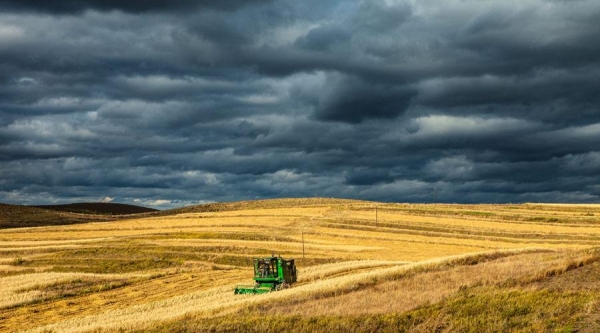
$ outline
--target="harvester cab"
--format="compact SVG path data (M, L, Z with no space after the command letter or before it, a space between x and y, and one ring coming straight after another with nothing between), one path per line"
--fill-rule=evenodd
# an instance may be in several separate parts
M292 283L296 282L297 278L297 273L294 259L289 259L287 260L280 257L272 256L270 257L253 259L254 269L254 285L240 285L235 288L234 294L260 294L282 289L289 288Z

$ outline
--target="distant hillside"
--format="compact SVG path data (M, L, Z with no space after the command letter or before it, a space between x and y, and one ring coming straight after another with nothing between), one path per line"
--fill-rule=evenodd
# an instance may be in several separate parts
M158 210L150 208L127 204L111 203L71 203L73 204L57 205L43 205L33 206L33 207L46 209L50 210L67 212L85 214L108 215L123 215L147 213L158 211Z
M7 228L14 228L73 224L97 221L110 221L116 218L105 215L81 214L51 210L27 206L0 204L0 229Z
M80 223L113 221L119 219L128 218L134 216L158 212L157 210L149 208L131 205L111 203L78 203L62 205L28 206L0 204L0 229L7 228L13 228L75 224Z

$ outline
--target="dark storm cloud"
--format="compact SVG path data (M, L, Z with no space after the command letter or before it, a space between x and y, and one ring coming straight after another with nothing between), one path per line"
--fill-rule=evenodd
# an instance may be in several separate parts
M460 78L434 79L421 83L416 103L438 110L451 110L460 109L460 114L503 114L508 117L512 117L566 124L584 124L599 120L597 106L600 102L600 97L598 89L600 76L596 75L598 68L587 68L569 71L561 70L534 71L524 76L491 76Z
M388 5L385 1L380 0L368 1L361 3L353 22L361 28L364 28L378 33L382 33L398 27L411 17L413 9L408 3L396 3Z
M600 109L600 4L593 1L570 2L529 0L517 3L448 1L231 1L0 1L0 202L37 203L104 200L168 207L201 202L288 196L330 196L392 201L501 202L544 201L597 201L600 194Z
M334 91L325 91L315 113L316 117L321 120L340 121L344 122L357 123L370 118L395 118L402 113L409 107L411 100L416 94L415 90L409 87L375 84L371 82L345 77L330 83Z
M329 51L336 47L336 44L348 43L346 42L352 37L350 32L342 28L325 26L326 27L321 27L310 30L306 35L299 38L294 42L295 46L312 51L320 52Z
M358 169L356 170L352 170L348 172L345 177L346 179L346 183L350 185L371 185L381 183L391 183L394 179L392 175L390 175L390 169Z
M46 12L56 14L75 13L79 13L88 9L104 11L117 10L134 13L193 10L199 8L209 8L229 10L244 6L250 2L246 0L221 0L217 1L195 0L181 0L177 1L161 0L131 0L127 1L109 0L55 0L51 1L37 0L20 0L16 1L4 0L0 2L0 9L19 11L25 11ZM261 2L256 0L252 2Z

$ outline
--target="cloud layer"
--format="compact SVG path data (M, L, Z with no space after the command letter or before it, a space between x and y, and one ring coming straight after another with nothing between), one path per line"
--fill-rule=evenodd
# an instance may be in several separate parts
M387 1L92 1L0 1L0 202L32 204L111 200L163 208L203 202L277 197L324 196L403 202L522 202L527 201L598 202L600 191L600 4L596 1L461 1L455 0Z

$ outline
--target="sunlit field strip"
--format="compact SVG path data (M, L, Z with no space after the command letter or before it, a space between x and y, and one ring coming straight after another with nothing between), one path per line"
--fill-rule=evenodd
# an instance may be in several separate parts
M474 213L484 213L488 219L496 219L538 217L548 217L565 216L575 220L580 219L584 220L596 213L600 213L600 209L592 207L580 207L568 205L561 207L529 205L497 205L493 206L479 205L454 205L446 206L437 204L435 205L384 205L378 206L384 211L400 211L409 214L419 215L420 214L426 215L455 216L461 216L466 218L473 217Z
M294 243L286 242L253 241L239 240L215 239L190 240L189 239L170 239L158 241L145 241L145 243L170 246L195 246L200 249L204 246L225 245L241 247L264 249L262 248L301 252L302 250L302 245L300 240ZM349 252L352 253L356 252L375 251L381 250L386 248L381 247L366 245L329 244L322 244L316 243L315 245L314 240L305 243L305 250L313 251L312 254L332 251L332 250L345 253Z
M434 217L397 214L391 214L383 212L378 214L378 218L380 222L385 223L403 222L418 225L441 225L445 227L455 226L494 231L499 230L527 231L531 232L535 231L539 232L542 231L548 233L596 233L600 232L600 226L593 226L587 225L576 228L569 226L545 223L513 223L505 221L492 221L484 219L477 219L469 220L462 218ZM359 212L353 216L353 218L376 221L372 213ZM539 229L543 226L542 230Z
M433 244L447 246L451 247L455 246L464 247L469 247L480 250L489 249L517 247L527 247L530 242L513 242L493 240L477 240L462 238L458 235L451 237L440 237L417 235L395 234L391 235L384 232L374 233L368 237L355 237L356 233L339 231L334 231L326 229L322 229L314 234L309 235L310 239L315 241L330 240L337 239L339 243L352 240L358 242L362 242L376 245L381 248L395 248L401 245L406 246L414 246L411 244Z
M339 252L346 256L349 251L353 254L357 252L372 252L378 254L366 256L371 258L380 256L380 252L391 251L396 247L416 248L427 247L441 251L449 251L456 253L455 249L477 251L491 247L489 242L463 242L448 243L446 238L417 237L400 235L393 237L384 233L373 233L372 237L356 237L356 233L343 230L328 234L307 234L305 238L305 249L310 255L325 252L329 255L333 255ZM157 245L176 245L180 246L189 245L201 247L205 245L218 244L226 244L260 248L270 248L280 250L289 250L299 252L301 248L301 238L296 238L297 243L281 242L264 242L237 240L181 240L151 241ZM510 243L499 243L493 248L520 247ZM346 245L351 242L358 245ZM417 244L403 244L407 242Z
M430 204L400 203L375 203L380 207L403 210L410 210L417 209L433 211L479 211L502 212L530 212L540 214L546 213L565 212L585 213L592 212L600 212L600 204L579 204L543 203L504 204ZM352 204L349 206L360 206L360 204ZM364 207L372 207L373 205L366 205L365 203Z
M0 252L5 252L24 251L28 251L49 250L70 249L81 248L82 246L83 245L68 244L66 245L58 245L38 246L32 245L24 247L16 247L0 248Z
M568 205L553 207L543 207L532 205L473 205L413 204L384 204L380 203L376 205L382 213L387 212L396 212L413 215L460 216L468 219L479 215L484 214L487 219L503 219L513 217L550 217L559 215L563 215L573 219L587 219L595 213L600 213L600 209L589 207L581 207ZM352 205L347 208L369 212L376 210L374 205L362 206L356 205Z
M556 203L526 203L523 205L527 206L534 205L534 206L549 207L572 208L594 208L598 210L600 210L600 204L576 204Z
M99 241L113 239L111 238L107 238L103 239L93 239L71 240L65 240L59 241L51 240L21 241L0 241L0 248L20 247L27 246L32 246L55 245L78 244L82 244Z
M164 277L148 280L142 280L118 289L97 293L46 302L31 304L21 311L17 308L15 312L3 322L0 322L0 332L4 323L10 327L18 327L20 331L29 329L53 323L71 317L80 317L88 315L94 315L108 311L117 311L123 308L155 302L174 297L193 293L214 287L214 272L208 270L205 274L196 272L192 274L187 273L179 274L169 273ZM231 285L243 278L243 272L233 271L224 271L219 280L222 284ZM6 316L1 309L0 315ZM102 273L98 278L105 277ZM31 316L32 311L36 316Z
M194 220L164 219L161 224L153 225L144 225L133 229L132 222L121 221L115 222L92 223L83 225L63 226L52 228L48 227L32 228L28 230L23 229L19 230L0 230L0 239L13 241L22 240L33 240L37 239L56 240L100 239L121 236L130 236L153 235L169 232L186 232L198 230L211 230L210 228L228 227L226 225L238 225L242 222L247 225L254 225L258 227L268 225L270 229L288 224L294 220L287 221L282 219L264 220L257 219L253 221L243 221L232 219L228 221L216 220ZM220 224L215 225L216 221Z
M104 274L106 275L79 273L37 273L33 274L27 274L0 278L0 284L2 287L2 293L0 293L0 309L34 300L42 294L39 290L26 290L34 288L40 289L48 285L63 281L67 281L80 278L111 278L115 279L118 278L147 277L149 274Z
M190 226L187 228L183 227L173 228L152 229L136 230L121 230L117 229L107 230L94 230L92 229L84 231L49 231L45 232L41 230L34 232L10 235L13 240L19 239L31 241L41 237L57 240L82 239L93 239L95 235L99 236L96 240L101 240L110 237L131 237L150 236L163 234L167 232L180 232L206 231L217 230L215 229L205 229L200 226Z
M576 242L589 245L595 244L600 246L600 238L598 234L570 234L520 233L512 231L499 231L491 232L444 229L437 230L427 229L415 229L393 228L387 227L375 228L370 226L362 227L338 223L327 225L332 231L320 231L326 233L336 232L340 234L355 231L351 235L356 233L356 231L362 231L361 236L355 238L367 238L390 239L394 237L418 237L422 240L426 240L428 237L432 239L446 239L446 242L458 241L462 242L471 240L476 242L479 241L503 243L521 243L542 241L552 243L571 243ZM344 237L351 237L348 234ZM381 235L376 238L376 234Z
M500 221L478 220L474 219L470 220L443 217L417 218L412 219L408 215L405 219L380 217L378 223L385 225L412 226L419 227L435 227L448 229L465 230L478 230L491 232L502 231L536 232L559 233L567 232L565 233L583 233L590 232L595 233L600 229L597 225L588 223L586 224L555 224L547 222L527 222L529 223ZM377 225L373 220L347 220L341 219L337 222L341 222L372 225Z
M295 297L279 302L276 306L268 306L262 316L287 315L318 316L328 315L343 316L365 314L380 314L404 312L414 309L424 304L431 304L443 299L462 287L472 285L495 285L503 282L509 277L516 282L532 276L543 276L545 270L563 266L570 260L576 260L585 256L562 253L558 255L546 252L530 253L525 252L524 254L507 257L474 265L466 265L456 266L445 270L441 273L434 270L407 276L401 279L380 283L374 288L370 288L332 297L315 299Z
M148 325L152 325L152 321L162 321L192 313L208 316L218 311L237 309L253 304L264 302L276 302L292 297L308 297L345 288L359 282L366 281L375 278L379 279L396 275L419 266L425 267L439 264L446 261L464 257L468 257L468 254L448 257L432 259L414 263L374 269L364 272L326 279L318 280L314 282L278 292L261 295L234 295L231 291L234 285L227 285L146 304L134 306L122 309L109 311L96 315L69 319L33 330L30 332L43 332L49 329L64 332L82 332L102 328L122 328L129 329L142 328ZM512 250L507 253L523 253L527 250Z
M436 244L452 246L470 246L483 248L490 247L489 242L484 242L476 240L467 239L463 241L459 236L451 238L445 237L411 234L404 234L400 233L396 234L385 233L385 231L375 232L364 232L358 233L354 230L322 228L319 228L310 233L308 237L311 241L322 242L328 242L342 244L346 242L353 242L361 244L385 244L386 247L399 247L398 242L409 243L419 243ZM501 246L510 245L510 243L501 243Z

